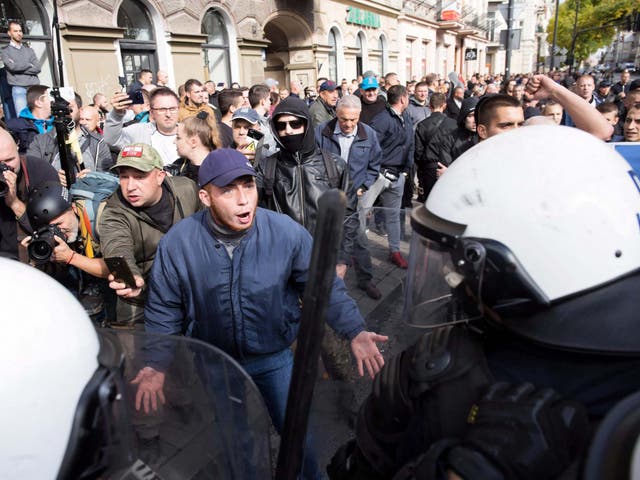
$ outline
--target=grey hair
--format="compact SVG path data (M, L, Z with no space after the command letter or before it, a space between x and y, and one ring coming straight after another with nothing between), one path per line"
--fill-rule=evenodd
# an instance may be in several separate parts
M345 95L338 101L336 106L336 110L340 108L347 108L361 110L362 108L361 100L357 96L353 95Z

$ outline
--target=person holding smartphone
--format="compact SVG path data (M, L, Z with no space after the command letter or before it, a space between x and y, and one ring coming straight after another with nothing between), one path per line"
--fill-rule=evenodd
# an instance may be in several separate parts
M261 141L264 136L260 131L260 126L258 113L250 108L244 107L238 109L234 112L232 117L233 147L241 153L253 164L256 162L256 154L261 148Z
M136 284L132 286L120 281L114 276L110 277L110 287L118 294L117 321L112 325L124 328L134 328L142 323L144 301L146 296L145 285L153 263L157 247L161 239L175 223L201 209L195 183L186 177L169 177L165 171L162 158L156 149L147 144L137 143L123 148L112 171L118 172L120 188L108 199L98 222L102 250L105 257L123 257L134 276Z

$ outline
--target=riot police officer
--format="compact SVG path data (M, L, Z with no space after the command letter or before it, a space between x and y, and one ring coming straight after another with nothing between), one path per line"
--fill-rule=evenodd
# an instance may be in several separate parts
M640 285L640 181L637 174L614 150L586 133L562 127L536 125L488 139L462 155L436 185L424 206L414 210L411 223L414 231L405 295L405 317L413 324L430 328L417 342L385 365L359 412L355 441L339 450L328 470L333 478L443 478L450 474L465 478L556 478L582 455L587 437L584 410L592 422L598 422L617 401L640 389L640 336L637 331L637 290Z

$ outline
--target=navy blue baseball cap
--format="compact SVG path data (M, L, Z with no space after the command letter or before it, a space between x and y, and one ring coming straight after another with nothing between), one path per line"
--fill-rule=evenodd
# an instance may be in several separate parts
M236 179L243 176L250 175L255 177L256 173L253 167L244 155L236 150L228 148L222 148L213 151L207 155L199 169L198 179L200 188L210 183L221 188L230 184Z
M328 81L323 82L320 87L319 90L320 92L325 91L335 91L338 87L336 83L330 80L326 80Z

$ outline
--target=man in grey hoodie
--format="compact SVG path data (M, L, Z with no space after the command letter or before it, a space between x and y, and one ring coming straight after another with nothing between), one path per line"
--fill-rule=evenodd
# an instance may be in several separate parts
M0 55L6 71L8 83L11 87L16 116L27 106L26 94L28 86L39 85L38 74L41 70L40 64L33 49L27 46L22 43L23 33L21 25L15 21L9 21L7 33L11 42L0 50Z

